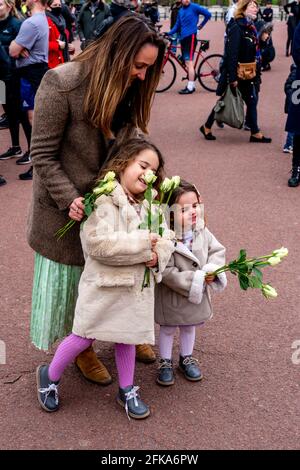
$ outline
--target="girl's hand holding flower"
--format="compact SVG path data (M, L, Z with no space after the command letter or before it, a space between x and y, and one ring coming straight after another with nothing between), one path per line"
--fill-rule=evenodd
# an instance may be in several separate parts
M146 263L146 267L150 268L155 267L158 263L158 256L156 252L154 251L152 251L152 260L151 260L147 262Z
M205 282L208 284L210 284L215 281L216 276L212 274L210 274L205 277Z
M158 234L152 233L150 233L151 248L153 248L151 249L155 248L156 245L159 237Z

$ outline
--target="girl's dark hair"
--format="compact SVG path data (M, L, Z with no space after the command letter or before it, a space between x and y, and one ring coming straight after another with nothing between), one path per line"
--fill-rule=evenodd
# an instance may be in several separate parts
M159 165L156 173L157 179L153 185L154 189L158 189L164 177L164 159L159 149L154 144L147 140L142 136L137 137L133 137L125 141L122 138L120 142L116 141L110 151L108 157L107 162L101 170L98 177L99 180L103 178L108 171L114 171L118 180L119 180L121 174L132 160L142 151L148 149L152 150L158 155Z
M182 194L189 192L193 192L196 194L199 204L201 201L201 196L198 190L195 185L186 181L181 179L181 181L179 187L174 190L171 196L169 203L170 206L177 203Z

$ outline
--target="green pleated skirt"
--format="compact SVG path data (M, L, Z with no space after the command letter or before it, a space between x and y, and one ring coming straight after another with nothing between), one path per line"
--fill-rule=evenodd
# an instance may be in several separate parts
M38 348L44 350L49 350L53 343L57 340L63 338L70 333L72 329L75 307L78 294L78 286L83 267L65 265L50 260L37 253L35 255L32 301L32 307L30 333L31 339L34 345Z

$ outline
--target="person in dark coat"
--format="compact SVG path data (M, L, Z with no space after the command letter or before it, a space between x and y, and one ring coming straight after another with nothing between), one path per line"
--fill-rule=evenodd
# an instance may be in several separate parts
M300 183L300 85L299 87L300 79L300 23L298 23L294 36L292 54L296 68L295 80L292 85L293 92L291 98L291 102L289 106L288 115L286 126L286 132L294 132L293 147L292 172L291 178L287 182L290 187L297 187Z
M81 48L84 49L86 41L95 40L95 31L100 28L104 20L110 17L110 8L101 0L88 0L82 7L78 17L78 31L79 37L82 43Z
M0 15L0 80L4 82L6 94L6 104L3 106L7 116L11 140L11 147L5 152L0 154L0 161L16 157L20 157L17 161L18 165L23 153L20 147L19 136L20 121L21 122L26 138L29 151L31 132L31 128L26 111L22 110L21 104L20 87L20 81L16 69L16 61L9 54L9 46L19 33L22 22L17 11L13 0L2 0Z
M295 64L292 64L290 68L290 72L284 86L285 95L286 95L284 107L284 111L287 115L292 98L293 91L293 83L296 79L296 72L297 68ZM288 132L287 134L286 141L283 148L283 152L286 153L293 153L293 141L294 133L292 132Z
M287 25L287 31L288 35L286 47L286 56L289 56L290 48L292 49L292 45L295 29L300 20L300 0L297 1L295 0L289 3L288 3L284 6L284 10L287 15L290 15L288 16Z
M125 15L131 15L135 14L135 10L136 6L134 2L130 0L112 0L110 7L110 16L105 19L99 27L95 30L94 34L94 38L97 39L101 37L118 19Z
M252 0L240 0L237 6L235 17L228 23L226 38L224 59L221 68L221 74L217 90L217 95L222 96L225 92L229 83L233 91L237 86L247 107L246 118L246 122L251 131L250 142L261 143L271 143L271 138L265 137L258 127L257 118L257 105L260 82L260 63L259 42L256 29L253 22L256 18L258 9L257 3ZM256 62L256 75L250 79L242 79L238 78L238 64L250 64ZM214 140L217 138L210 132L216 116L213 109L205 124L200 127L200 131L204 136L206 140Z
M267 2L266 7L263 11L261 16L264 21L268 23L272 22L273 18L273 13L272 4L271 2Z
M260 26L258 31L259 45L261 56L261 71L267 71L271 69L270 63L275 59L276 52L274 47L271 34L273 30L273 24L263 22Z

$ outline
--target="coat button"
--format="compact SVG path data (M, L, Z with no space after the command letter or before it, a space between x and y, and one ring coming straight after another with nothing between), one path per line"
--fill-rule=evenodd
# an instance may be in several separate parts
M193 267L198 267L198 263L194 262L193 263Z

